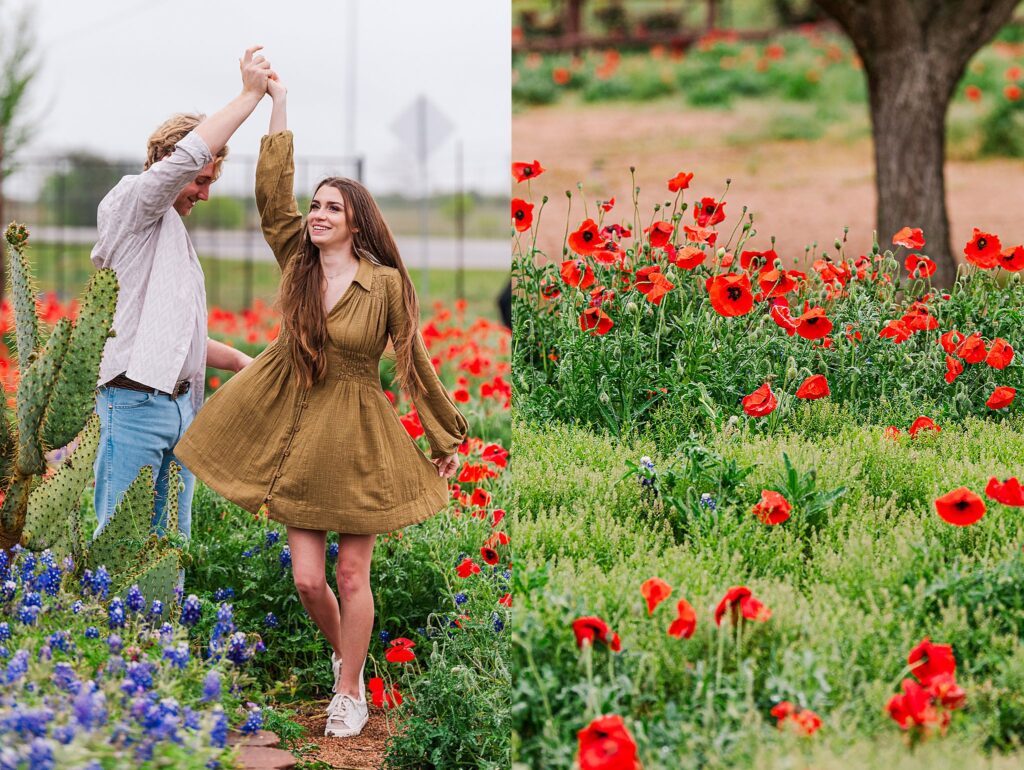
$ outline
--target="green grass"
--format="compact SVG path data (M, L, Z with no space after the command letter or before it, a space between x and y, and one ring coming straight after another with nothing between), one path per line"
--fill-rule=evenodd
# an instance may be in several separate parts
M206 278L208 305L236 311L245 308L249 297L269 303L273 302L279 285L280 271L275 262L256 262L250 266L241 261L221 260L199 255ZM45 243L33 243L30 253L40 291L59 291L63 285L68 298L78 296L94 270L89 258L91 248L87 246L62 246ZM508 272L491 270L466 269L463 276L464 297L467 302L467 311L470 316L481 316L494 320L500 318L495 301L508 277ZM431 303L439 299L450 306L457 298L457 273L453 270L435 268L429 271L428 293L423 295L424 277L421 270L412 270L412 276L422 300L426 297ZM431 312L428 304L423 302L425 315Z
M626 464L650 454L661 473L683 454L648 435L614 439L579 427L518 423L512 431L516 454L511 490L518 553L515 661L518 668L514 749L523 767L568 767L575 753L575 733L601 712L621 714L638 742L643 767L864 767L1012 767L1021 757L1003 755L1019 742L1024 719L1024 597L1018 588L1024 576L1024 523L1018 511L994 503L979 524L961 530L938 519L931 501L961 483L980 492L991 474L1003 478L1018 472L1024 445L1023 426L971 420L925 440L892 442L882 436L882 427L845 424L829 437L785 431L758 437L731 426L690 441L703 446L714 476L714 457L753 469L740 486L722 495L705 473L695 484L716 496L717 509L691 508L684 529L668 506L644 493ZM967 708L954 713L949 733L910 753L884 707L904 676L907 653L925 636L954 646L958 681L967 692ZM779 480L785 452L800 471L816 470L818 490L848 489L817 530L804 525L799 509L782 525L767 528L749 512L763 488ZM748 625L740 641L714 627L712 609L732 585L747 585L774 613L767 623ZM623 637L622 653L577 651L570 625L575 618L595 613ZM800 740L776 730L768 711L783 698L819 713L825 725L814 737ZM680 597L696 607L699 622L693 639L680 641L665 634ZM638 587L652 575L666 579L677 591L649 618Z

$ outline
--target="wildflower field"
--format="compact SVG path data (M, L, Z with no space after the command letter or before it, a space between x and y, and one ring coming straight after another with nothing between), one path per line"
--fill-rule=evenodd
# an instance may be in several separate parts
M0 766L7 768L233 767L237 756L228 741L229 730L274 730L306 767L323 767L322 743L345 744L321 736L331 686L330 651L300 605L292 580L284 527L241 511L199 483L196 490L191 542L181 542L186 577L183 593L172 603L153 602L137 587L115 592L110 569L86 570L70 561L20 549L0 560ZM450 309L438 304L421 327L436 367L470 422L470 437L460 449L461 461L448 510L422 524L378 539L372 574L377 616L366 671L372 722L389 735L381 754L382 765L398 767L507 767L510 677L508 659L512 555L504 517L510 438L509 331L484 317L470 317L463 302ZM240 313L212 310L209 321L211 335L256 354L278 334L279 321L269 309L259 304ZM414 439L423 433L414 406L392 385L393 365L386 358L381 367L382 384ZM65 305L49 295L37 309L45 325L77 314L77 303ZM4 386L11 400L20 380L18 367L5 348L0 359ZM81 514L85 532L95 527L90 487L82 498ZM331 535L327 574L331 585L338 545ZM5 304L0 321L6 334L13 330L12 309ZM222 373L210 371L208 388L220 387Z
M841 229L835 244L799 260L775 252L769 229L733 200L707 195L698 170L628 178L617 200L570 192L569 221L545 219L546 188L542 163L514 163L514 431L517 458L508 502L517 546L513 752L518 767L642 768L818 768L1017 767L1024 730L1024 570L1021 474L1024 420L1018 398L1022 365L1016 353L1024 308L1024 248L979 228L965 245L956 287L933 288L926 233L912 228L880 235L872 250L848 250ZM665 203L641 211L638 187L656 187ZM537 249L561 235L561 254Z

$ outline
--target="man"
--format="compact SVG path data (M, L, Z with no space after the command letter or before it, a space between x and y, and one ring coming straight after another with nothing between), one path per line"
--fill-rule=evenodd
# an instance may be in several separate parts
M178 494L179 532L189 538L194 475L182 467L180 490L168 490L168 474L176 443L203 402L206 366L238 372L252 360L247 355L207 337L207 314L204 275L195 250L182 221L198 201L205 201L227 154L226 142L267 93L270 65L255 46L248 49L240 62L243 92L212 116L177 114L160 126L150 138L143 173L124 177L101 202L98 211L99 238L90 258L97 268L110 267L117 273L120 290L113 325L116 335L106 342L100 369L97 408L101 421L101 440L95 464L95 505L100 531L143 466L151 465L156 481L156 510L152 526L163 533L168 494Z

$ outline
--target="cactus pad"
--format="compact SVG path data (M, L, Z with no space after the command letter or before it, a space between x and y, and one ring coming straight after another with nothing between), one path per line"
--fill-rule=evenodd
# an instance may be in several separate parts
M93 415L79 436L77 448L53 476L45 480L30 493L22 541L24 546L33 550L49 548L59 551L61 556L78 551L81 531L80 505L82 493L93 475L93 465L100 438L99 416Z
M72 440L86 421L95 404L95 389L104 346L110 334L118 295L118 283L114 270L102 269L95 273L87 286L58 376L46 410L43 427L43 442L46 447L62 447Z
M176 605L175 589L179 578L180 562L178 549L167 548L156 553L148 563L139 565L140 569L126 574L118 591L126 589L134 584L138 586L148 605L152 604L153 600L161 601L164 608L165 618L175 611Z
M91 569L104 563L112 574L125 572L128 565L136 563L140 551L149 537L150 523L155 502L155 490L152 468L147 465L142 467L138 475L128 488L109 519L89 547L87 564Z
M11 248L9 277L15 314L16 342L20 368L26 369L38 347L38 319L36 311L36 289L26 254L28 239L28 229L23 225L12 223L6 230L5 237Z
M39 436L40 428L47 402L54 386L63 357L67 350L71 332L71 321L63 317L55 326L43 351L22 374L17 393L18 444L17 470L24 475L40 475L45 471L44 450Z

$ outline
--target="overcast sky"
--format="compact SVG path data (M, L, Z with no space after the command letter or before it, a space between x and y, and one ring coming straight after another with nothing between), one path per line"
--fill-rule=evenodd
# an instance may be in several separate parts
M34 155L84 148L112 158L143 158L147 136L162 120L175 111L216 111L240 91L238 59L248 45L259 43L289 89L289 125L295 131L297 156L341 156L351 147L367 158L365 180L372 190L416 189L417 177L413 156L392 130L397 118L422 93L454 127L430 158L432 188L452 188L456 140L463 141L467 187L498 193L508 192L510 176L510 0L446 0L429 3L418 0L142 0L34 0L36 26L43 66L32 96L39 129L28 153ZM230 141L232 153L255 155L269 119L269 96ZM347 137L347 113L352 102L350 67L355 52L355 137ZM7 11L27 0L3 0Z

